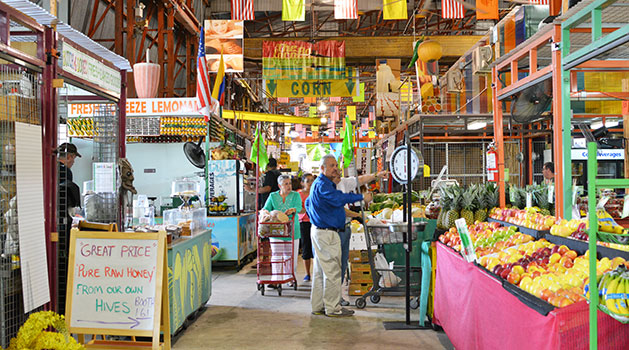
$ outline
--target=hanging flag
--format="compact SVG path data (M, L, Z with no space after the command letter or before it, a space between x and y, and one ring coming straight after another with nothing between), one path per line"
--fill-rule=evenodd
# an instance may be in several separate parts
M499 7L499 0L476 0L476 14L477 20L490 20L494 19L497 20L499 19L499 15L498 11Z
M266 147L263 136L261 134L259 128L256 128L256 134L255 132L254 142L251 150L250 161L254 163L258 163L261 169L265 169L268 163L268 157ZM259 148L259 154L258 151L258 146ZM258 162L259 159L259 164Z
M334 0L334 15L335 19L358 19L357 6L357 0Z
M353 131L349 116L346 116L345 121L345 129L343 135L343 140L341 152L343 156L343 168L348 168L353 158Z
M359 86L359 95L357 96L352 96L353 102L364 102L365 100L365 83L360 83Z
M361 127L362 130L368 130L369 128L369 119L367 118L362 118Z
M549 0L531 0L531 3L537 5L549 5Z
M283 0L282 9L282 21L305 21L305 0Z
M402 20L407 19L408 15L407 10L407 5L406 0L383 0L383 20Z
M339 107L335 106L331 106L330 109L330 119L335 122L339 120Z
M464 18L465 11L463 5L455 0L442 0L442 18L447 19L459 19Z
M250 20L248 21L254 20L254 7L253 0L231 0L231 19L234 20Z
M355 121L356 119L356 106L347 106L346 109L346 113L349 118L350 121Z
M309 109L309 117L313 118L316 117L317 113L317 107L315 106L310 106Z
M340 97L329 97L329 101L332 102L341 102L342 100L342 98Z
M282 103L289 103L289 98L287 97L278 97L277 100L277 102Z
M220 106L224 106L225 84L226 86L225 79L225 67L223 57L222 52L219 63L219 67L212 92L212 98L218 102Z
M296 106L294 108L294 116L301 116L301 114L300 107Z
M207 63L205 53L205 38L203 27L201 28L197 62L197 82L196 93L199 103L200 111L204 116L205 122L208 122L210 115L210 111L213 109L209 85L209 74L207 68Z

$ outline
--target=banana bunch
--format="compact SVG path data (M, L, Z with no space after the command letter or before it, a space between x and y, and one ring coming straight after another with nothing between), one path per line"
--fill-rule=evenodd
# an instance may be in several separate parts
M617 234L623 234L623 227L617 224L608 212L603 209L597 209L597 214L599 226L599 231Z
M602 276L598 286L599 292L599 302L607 307L615 315L620 316L629 317L629 272L626 267L621 265L614 270L606 273Z

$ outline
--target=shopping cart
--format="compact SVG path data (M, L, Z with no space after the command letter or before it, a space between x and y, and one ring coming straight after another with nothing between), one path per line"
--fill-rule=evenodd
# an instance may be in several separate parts
M263 296L265 293L265 284L277 286L278 295L281 296L282 290L282 284L292 282L294 290L297 290L297 283L294 268L294 246L293 242L294 230L293 226L294 222L294 216L290 216L289 222L283 223L259 223L258 232L257 286ZM274 238L288 238L288 241L276 240Z
M380 225L366 225L365 235L367 248L367 254L371 272L373 285L369 291L355 300L355 304L357 308L361 309L366 306L366 299L369 298L372 303L376 304L380 301L382 293L390 293L390 295L402 295L405 290L405 286L406 266L402 265L384 266L382 263L376 264L376 254L381 254L385 257L385 253L384 245L401 243L410 244L418 239L419 234L421 240L429 239L431 237L423 237L427 234L425 232L426 222L417 222L412 224L412 232L410 236L410 243L405 240L408 230L408 223L395 223ZM420 281L421 267L409 267L412 276L416 276L416 278L410 278L410 284L412 297L411 302L411 308L416 309L419 305ZM375 245L379 246L375 252L370 248Z

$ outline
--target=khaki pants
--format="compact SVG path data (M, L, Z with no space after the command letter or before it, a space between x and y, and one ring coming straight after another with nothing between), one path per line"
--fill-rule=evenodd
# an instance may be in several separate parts
M325 310L326 313L332 313L340 311L341 287L341 243L337 231L319 229L313 225L311 231L311 238L314 254L313 274L311 294L311 301L312 311L316 311Z

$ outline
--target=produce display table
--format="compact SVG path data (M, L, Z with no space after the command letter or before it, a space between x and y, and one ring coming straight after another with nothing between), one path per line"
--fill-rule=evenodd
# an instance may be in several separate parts
M588 304L584 301L561 308L556 308L545 316L528 307L502 287L501 282L474 264L466 262L458 253L437 241L437 259L434 304L436 322L442 326L455 348L464 349L586 349L588 345ZM603 349L626 349L629 342L629 325L623 325L600 311L598 311L598 337L599 347Z
M195 319L195 313L201 309L208 301L211 295L211 277L212 231L207 230L190 238L181 238L174 241L168 248L168 279L171 334L175 334L183 327L186 320Z

